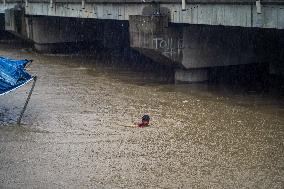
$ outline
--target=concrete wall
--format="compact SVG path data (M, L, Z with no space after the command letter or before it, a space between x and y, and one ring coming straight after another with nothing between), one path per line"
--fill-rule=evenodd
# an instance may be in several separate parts
M182 39L182 27L169 27L168 18L167 16L131 16L129 21L130 29L130 37L131 47L137 49L137 50L153 59L155 61L165 64L177 64L181 62L182 58L182 51L180 50L180 46L182 42L180 39Z
M5 10L5 30L10 32L22 38L27 39L27 30L26 26L24 9L23 9L20 7L16 8L8 9Z
M195 68L202 68L219 66L223 66L245 64L254 63L259 62L260 57L254 52L254 45L253 43L254 37L253 33L244 29L238 28L212 27L192 25L192 26L184 27L183 40L183 55L182 64L186 69Z
M19 4L22 4L22 1L20 0L15 1L13 0L12 1L6 0L0 0L0 14L4 14L6 9L8 9L13 8Z

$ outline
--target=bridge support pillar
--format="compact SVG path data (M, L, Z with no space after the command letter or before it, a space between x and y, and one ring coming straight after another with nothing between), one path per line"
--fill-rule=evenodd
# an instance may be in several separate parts
M130 39L130 46L155 61L164 64L172 65L176 65L180 63L182 59L182 27L170 27L168 22L169 20L168 16L164 15L134 15L130 17L129 23Z
M27 38L34 42L35 49L41 52L47 52L51 53L64 52L69 49L76 47L83 44L85 45L89 44L98 40L98 34L100 30L98 30L99 26L98 22L88 20L84 20L76 18L71 18L49 17L26 17L27 29Z
M62 20L59 18L37 17L34 17L30 18L26 18L27 26L28 24L27 31L27 37L35 43L35 49L41 52L56 52L59 48L59 44L61 44L67 42L75 42L79 40L80 40L79 35L71 29L72 27L71 23L68 22L69 19L64 19Z
M47 52L52 53L63 52L80 47L85 47L89 44L93 43L95 44L99 44L107 48L118 49L125 46L129 46L128 26L126 22L106 21L91 20L76 18L45 17L27 17L26 20L28 26L27 31L28 38L35 43L35 49L41 52Z
M197 68L206 68L224 66L228 66L245 64L249 64L257 62L260 57L254 52L253 33L247 30L238 28L227 28L219 26L190 26L184 27L183 36L183 55L182 64L185 68L190 69Z

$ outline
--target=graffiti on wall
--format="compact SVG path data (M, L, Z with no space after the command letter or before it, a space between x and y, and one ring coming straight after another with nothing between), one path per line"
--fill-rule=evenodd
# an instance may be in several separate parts
M180 55L182 51L183 47L183 39L179 38L170 38L157 37L153 38L153 45L154 49L162 51L162 53L166 56L170 56L170 57L178 55Z

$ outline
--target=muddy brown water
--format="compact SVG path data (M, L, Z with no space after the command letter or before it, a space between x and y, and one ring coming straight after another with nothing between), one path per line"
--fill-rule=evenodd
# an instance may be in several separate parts
M111 66L100 63L94 58L70 55L43 55L7 45L0 45L0 56L35 59L29 70L39 76L35 90L23 119L23 123L21 127L15 125L17 118L26 98L28 86L0 98L0 188L280 188L284 188L284 105L282 96L272 97L254 93L243 94L219 89L209 91L206 85L176 85L162 81L151 73L143 73L123 68L115 69ZM145 113L151 116L151 127L141 129L130 126Z

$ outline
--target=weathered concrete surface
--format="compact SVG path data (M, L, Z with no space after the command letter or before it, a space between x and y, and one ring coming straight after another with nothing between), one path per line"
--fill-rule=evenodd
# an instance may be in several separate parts
M223 0L222 3L209 2L211 1L187 4L183 11L180 3L169 1L162 1L157 4L157 9L160 10L167 15L171 23L195 24L218 25L233 26L250 27L271 28L284 29L284 5L282 5L283 1L278 1L278 3L268 1L261 6L261 13L257 13L257 9L255 2L249 1L243 2L227 3ZM70 17L93 18L102 19L129 20L129 16L134 15L142 15L144 10L152 6L151 4L142 2L137 3L137 1L120 3L112 1L104 2L87 1L83 8L81 2L72 2L62 1L59 3L54 2L51 6L49 2L42 2L30 2L26 8L26 13L32 15L40 15L53 16Z
M184 1L188 4L194 4L198 3L203 4L255 4L255 1L257 0L186 0ZM149 4L153 3L153 0L107 0L86 0L87 3L120 3L124 4L126 3L145 4ZM283 4L284 2L283 0L261 0L261 3L266 4ZM157 3L164 3L181 4L181 0L154 0ZM83 1L81 0L56 0L54 2L62 3L63 2L76 3L80 3ZM45 2L49 3L51 1L49 0L29 0L29 2ZM23 2L20 0L7 0L5 1L9 3L12 2Z
M203 68L208 67L223 66L245 64L253 63L261 61L262 57L257 55L254 50L254 37L252 32L238 28L211 27L190 26L184 28L183 39L183 54L182 65L186 68Z
M167 17L155 16L130 16L130 33L131 47L139 50L153 59L159 58L160 61L165 61L160 57L162 56L173 63L188 69L206 68L210 67L236 65L244 64L259 63L263 62L270 64L281 65L284 60L283 51L284 53L283 31L279 30L250 29L246 28L236 27L211 26L189 25L182 25L162 24Z
M78 20L66 18L50 17L34 17L32 18L27 18L28 23L30 31L29 32L29 38L33 40L34 42L39 44L54 43L59 43L70 42L81 41L87 38L89 36L82 35L82 25L80 21ZM95 36L97 35L92 35Z
M176 27L169 27L168 18L167 16L140 16L130 16L129 27L131 47L136 49L156 61L167 64L179 63L182 59L182 52L180 48L181 43L180 39L182 39L182 28Z
M22 38L27 39L28 37L28 30L26 22L24 9L20 8L13 8L11 9L6 9L5 12L5 30L12 33L17 36Z
M0 1L0 14L4 14L6 9L14 8L14 7L18 4L14 2L10 2L4 3L4 0Z
M218 25L235 26L250 27L273 28L284 29L284 8L284 0L261 0L261 14L258 13L255 0L223 0L219 1L215 0L211 1L207 0L202 0L186 1L185 9L182 9L181 0L156 0L156 8L169 16L170 22L176 23L199 24ZM88 0L83 7L81 0L57 0L51 5L49 0L31 0L26 4L18 0L5 0L5 5L3 0L0 4L0 12L4 12L5 9L14 7L17 3L25 6L27 14L36 15L71 17L93 18L104 19L129 20L129 15L139 15L143 14L143 10L153 6L152 1L148 0L144 1L138 0L121 0L117 1L111 0L107 1L97 0Z

